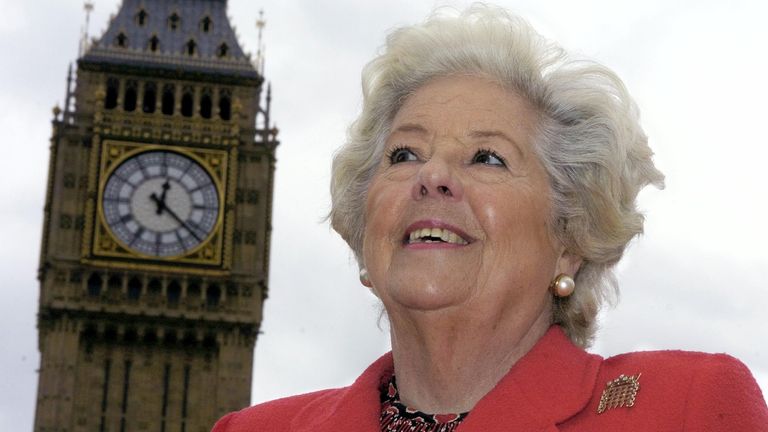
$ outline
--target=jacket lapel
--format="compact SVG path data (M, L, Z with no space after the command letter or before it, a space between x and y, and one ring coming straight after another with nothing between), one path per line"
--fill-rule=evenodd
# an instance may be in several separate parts
M558 430L557 425L583 410L589 402L593 393L602 358L596 355L590 354L572 344L559 326L552 326L532 350L516 363L510 371L487 396L481 399L458 430L462 432L479 431L487 432L517 430L554 432Z
M459 432L507 432L511 430L557 432L559 424L583 410L591 399L602 358L588 353L572 344L559 326L552 326L532 350L516 363L510 371L487 396L481 399L458 429ZM291 430L299 432L327 432L345 431L374 432L379 431L380 397L379 385L393 373L393 362L391 353L387 353L375 362L349 387L332 391L312 401L295 416Z
M379 419L381 409L380 394L379 390L381 382L393 374L393 361L391 352L381 357L365 370L361 376L349 387L333 391L326 395L315 400L295 415L291 431L302 432L336 432L341 431L376 432L380 430Z

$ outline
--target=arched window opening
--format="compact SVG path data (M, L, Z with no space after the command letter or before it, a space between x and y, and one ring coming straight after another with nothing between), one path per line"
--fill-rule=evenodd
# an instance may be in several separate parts
M200 101L200 116L206 119L210 119L212 115L212 103L211 90L208 88L203 88Z
M196 337L195 337L194 333L187 331L184 335L182 340L181 343L184 348L191 349L195 347L197 343Z
M115 78L108 78L107 81L105 103L105 109L113 109L117 106L119 86L119 80Z
M190 56L194 56L195 55L197 50L197 46L196 42L192 39L190 39L185 45L185 50L186 54Z
M159 43L160 41L157 35L153 35L149 40L149 42L148 47L151 52L157 52L159 49Z
M193 114L193 99L192 88L186 87L188 88L184 88L181 101L181 114L186 117L191 117Z
M162 285L159 279L155 278L154 278L149 281L148 286L148 292L150 296L160 296L160 295L162 291Z
M115 40L118 47L125 48L128 46L128 37L122 32L120 33L119 33Z
M229 48L227 44L226 43L222 43L217 49L217 55L219 58L223 58L227 56L229 53Z
M141 9L137 14L136 16L136 20L139 26L143 26L142 27L146 25L148 20L148 14L145 9Z
M104 341L111 344L117 342L117 333L118 335L117 328L113 325L108 325L105 330L104 333Z
M181 286L176 280L172 280L169 284L167 288L167 300L168 304L173 305L178 304L181 296Z
M90 297L98 297L101 293L103 283L101 275L97 273L92 273L89 277L87 281L87 292Z
M167 346L173 346L177 343L178 339L178 338L175 331L166 331L163 343Z
M93 324L87 324L82 334L82 338L86 341L89 342L93 342L97 340L98 338L98 332L95 325Z
M141 295L142 284L138 277L133 276L128 282L127 293L128 299L134 301L139 299Z
M222 90L219 95L219 115L221 119L226 121L231 119L231 97L229 92Z
M138 85L137 81L133 80L126 81L124 98L123 103L123 107L124 111L131 112L136 109L137 99L137 89Z
M164 115L171 115L174 113L175 97L175 87L171 84L166 84L163 88L162 100L161 104L162 104L161 110Z
M203 348L207 350L213 350L216 348L217 344L215 335L208 333L210 334L206 334L203 340Z
M209 307L217 307L219 304L221 296L221 291L220 287L216 284L210 284L206 292L206 305Z
M123 337L123 341L125 344L132 345L136 344L138 340L138 333L136 329L132 327L130 327L126 329Z
M201 29L204 33L208 33L208 32L212 31L213 23L212 19L207 16L202 19L200 23Z
M144 92L142 105L142 109L144 113L154 113L156 109L157 91L157 85L153 82L147 82L144 86Z
M190 281L187 287L187 299L199 299L201 294L201 284L199 280L195 279Z
M172 30L176 30L180 28L181 22L179 15L175 12L169 16L168 21L169 28Z
M157 344L158 340L157 331L153 328L149 328L144 331L144 335L143 340L145 344L149 345L153 345Z

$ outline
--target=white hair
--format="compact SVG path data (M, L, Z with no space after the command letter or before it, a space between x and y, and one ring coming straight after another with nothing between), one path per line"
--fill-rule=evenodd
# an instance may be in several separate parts
M476 4L463 12L442 8L433 13L425 22L397 29L388 36L383 52L366 65L362 73L363 103L362 112L349 128L348 139L334 157L331 184L332 208L329 216L332 226L347 241L360 263L365 225L365 204L369 183L379 163L392 120L408 96L433 78L452 75L469 75L485 77L522 96L535 108L538 118L534 147L548 175L551 188L552 212L549 226L568 251L582 258L583 262L576 276L577 290L568 299L553 298L553 323L561 325L576 344L587 347L594 335L596 316L601 306L617 288L612 269L621 257L629 241L642 232L644 219L636 207L636 196L649 183L663 189L663 175L655 168L647 139L639 123L638 110L621 81L612 71L594 62L570 57L561 47L543 38L524 20L498 7Z

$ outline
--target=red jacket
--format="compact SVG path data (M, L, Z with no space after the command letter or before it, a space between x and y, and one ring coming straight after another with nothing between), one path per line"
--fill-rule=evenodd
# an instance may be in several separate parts
M637 352L604 359L574 346L559 327L553 326L545 335L473 409L457 430L461 432L558 431L637 431L649 432L686 431L716 431L741 432L768 431L768 409L758 386L748 370L741 362L727 355L674 351ZM214 427L213 432L340 432L378 432L380 408L379 387L383 377L391 375L393 368L392 355L387 354L375 362L349 387L322 391L276 400L224 416ZM624 384L624 407L620 403L621 389L606 389L620 375L635 377L639 387L632 392L632 380L616 381ZM604 393L617 406L597 412ZM632 393L636 395L632 404L629 397Z

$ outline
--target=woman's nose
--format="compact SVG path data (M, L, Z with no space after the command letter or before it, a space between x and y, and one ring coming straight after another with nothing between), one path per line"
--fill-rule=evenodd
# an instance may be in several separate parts
M447 162L441 158L433 156L421 166L413 186L412 195L415 200L420 200L426 198L434 198L454 200L458 201L462 199L463 193L463 188L460 180Z

